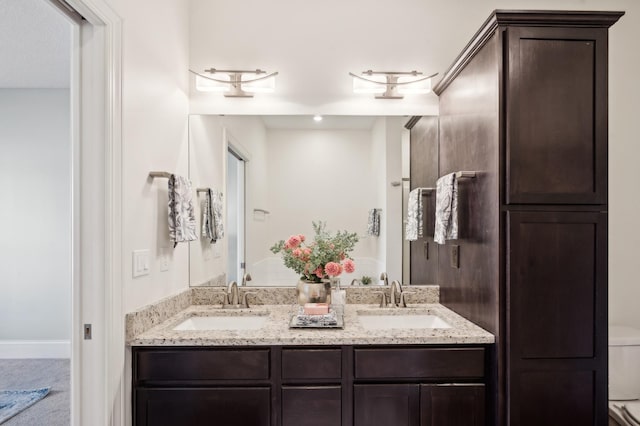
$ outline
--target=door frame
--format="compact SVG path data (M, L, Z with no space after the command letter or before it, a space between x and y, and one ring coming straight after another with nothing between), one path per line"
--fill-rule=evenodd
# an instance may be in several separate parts
M223 152L223 175L226 177L228 173L228 159L227 155L230 153L244 163L243 168L243 200L242 200L244 215L242 222L242 260L245 264L245 268L236 268L241 272L237 278L241 281L243 275L246 271L246 223L247 219L246 208L247 203L246 184L246 168L247 164L251 159L251 155L247 149L236 139L226 126L223 126L223 142L222 146ZM228 222L228 196L223 196L223 203L225 215ZM229 260L227 258L227 266Z
M124 362L125 344L122 296L122 29L122 20L104 0L63 0L85 20L80 20L71 13L70 20L76 23L73 28L71 101L73 246L71 394L71 425L118 425L127 423L124 383ZM84 324L92 324L92 336L90 340L84 339Z

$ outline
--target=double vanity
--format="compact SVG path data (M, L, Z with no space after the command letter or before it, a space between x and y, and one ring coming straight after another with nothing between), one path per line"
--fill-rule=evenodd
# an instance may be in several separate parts
M406 307L379 307L374 291L386 288L375 286L371 288L348 289L343 328L290 328L291 318L297 312L292 289L261 289L256 301L276 304L255 304L251 308L224 309L213 289L191 289L183 294L129 315L127 323L129 343L132 348L134 425L332 425L484 425L489 414L487 368L494 342L494 336L438 303L438 286L416 286L415 301Z

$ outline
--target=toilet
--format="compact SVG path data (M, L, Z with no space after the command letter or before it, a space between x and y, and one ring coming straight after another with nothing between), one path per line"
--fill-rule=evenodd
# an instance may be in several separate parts
M609 326L609 407L610 425L640 426L640 329L624 326L613 326Z

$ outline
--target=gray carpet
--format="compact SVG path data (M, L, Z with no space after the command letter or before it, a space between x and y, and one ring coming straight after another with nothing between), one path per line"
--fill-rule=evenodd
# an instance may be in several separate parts
M39 425L56 426L68 426L70 422L70 363L68 359L0 359L0 389L31 389L51 386L51 391L45 398L5 422L2 426L35 426Z

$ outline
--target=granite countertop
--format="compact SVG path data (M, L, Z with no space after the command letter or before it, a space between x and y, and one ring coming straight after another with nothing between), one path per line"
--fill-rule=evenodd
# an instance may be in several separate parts
M127 344L133 346L236 346L259 345L337 345L394 344L490 344L495 342L493 335L440 304L413 304L406 308L380 308L376 305L366 304L346 304L344 310L344 329L288 328L297 305L279 305L258 305L250 309L223 309L218 305L192 305L146 331L132 337ZM392 315L425 314L436 315L449 324L452 328L430 329L418 329L398 328L382 330L378 329L364 329L358 318L358 311L366 311L371 314L382 313ZM219 330L177 331L172 329L187 319L194 316L210 316L218 313L229 316L229 321L233 321L233 317L250 314L268 316L264 326L256 330Z

